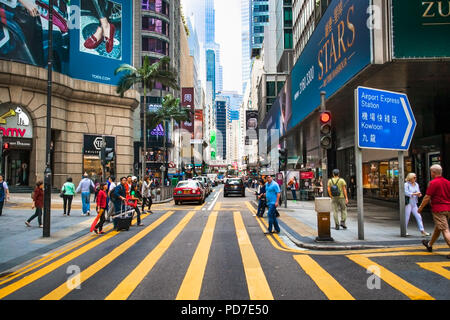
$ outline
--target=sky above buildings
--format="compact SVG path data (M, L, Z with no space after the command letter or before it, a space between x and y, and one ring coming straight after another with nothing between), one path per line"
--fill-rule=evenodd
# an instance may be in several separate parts
M216 42L220 44L221 48L221 62L223 66L223 87L225 91L236 91L242 94L241 71L241 0L215 0L216 24Z

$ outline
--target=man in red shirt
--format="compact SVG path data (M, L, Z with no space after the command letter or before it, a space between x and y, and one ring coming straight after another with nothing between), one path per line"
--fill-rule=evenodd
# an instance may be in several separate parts
M444 239L450 248L450 233L448 220L450 217L450 182L442 176L442 167L439 165L433 165L430 169L432 180L429 184L424 200L418 210L421 214L423 209L431 200L431 204L433 219L435 224L435 228L432 237L430 241L424 240L422 242L429 252L432 252L432 247L442 231ZM450 259L450 254L446 257Z

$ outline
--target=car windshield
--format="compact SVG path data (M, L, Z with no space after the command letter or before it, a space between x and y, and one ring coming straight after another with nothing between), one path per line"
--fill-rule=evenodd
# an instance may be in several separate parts
M229 179L227 182L227 184L234 185L238 185L242 183L242 180L238 179Z
M198 186L196 181L182 181L178 183L177 188L197 188L197 186Z

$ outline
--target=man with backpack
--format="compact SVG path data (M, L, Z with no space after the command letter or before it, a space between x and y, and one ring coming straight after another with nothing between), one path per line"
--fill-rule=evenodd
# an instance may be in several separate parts
M347 210L348 198L346 185L346 181L338 176L340 173L338 169L333 169L333 178L328 181L328 193L332 200L332 205L334 213L334 218L336 230L339 230L341 226L343 229L347 229L346 223L347 215ZM341 214L341 219L339 224L339 211Z

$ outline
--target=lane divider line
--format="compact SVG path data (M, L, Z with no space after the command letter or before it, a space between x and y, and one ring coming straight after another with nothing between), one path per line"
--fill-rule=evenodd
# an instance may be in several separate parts
M214 210L209 217L201 238L198 245L186 274L177 295L176 300L198 300L201 292L201 289L209 255L218 214L218 212Z
M435 300L434 298L424 291L416 287L398 276L385 268L366 257L358 254L348 255L347 256L350 260L361 266L367 270L371 267L376 266L380 272L379 277L388 284L392 287L408 297L413 300Z
M107 266L131 247L154 230L164 222L176 212L174 211L169 211L143 230L138 233L131 238L114 249L108 254L103 257L93 264L86 269L81 272L80 277L80 285L86 281ZM73 290L73 288L69 288L66 283L64 283L48 294L41 298L41 300L59 300L63 298Z
M247 232L240 212L234 212L233 215L237 238L240 250L245 273L249 294L251 300L274 300L273 296L265 275L255 251L251 243L249 236Z
M342 286L324 269L314 260L310 256L306 255L295 255L294 258L300 266L311 278L319 288L327 297L330 300L355 300L355 298Z
M172 230L141 262L104 300L126 300L149 273L185 227L195 214L195 211L190 211Z
M448 280L450 280L450 271L447 269L450 268L450 261L445 261L447 262L423 262L417 263L420 267L426 270L436 273L440 275Z

